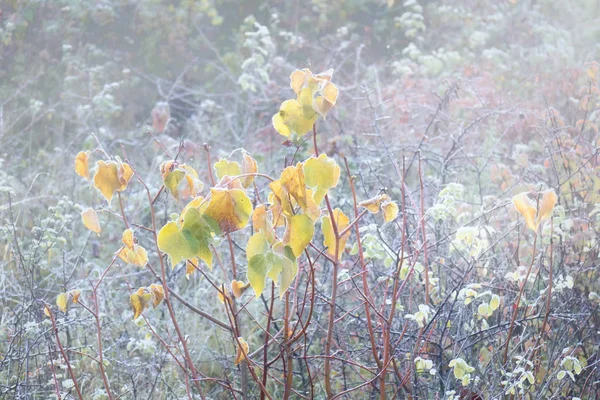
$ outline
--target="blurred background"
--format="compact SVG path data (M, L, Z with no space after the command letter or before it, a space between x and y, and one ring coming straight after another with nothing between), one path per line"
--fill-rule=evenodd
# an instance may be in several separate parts
M600 182L595 164L567 159L587 160L597 147L598 118L597 65L591 62L600 57L600 2L595 0L409 1L342 0L338 1L129 0L0 0L0 379L0 398L47 398L55 392L47 367L50 352L47 326L37 324L43 319L40 298L52 304L58 292L85 286L105 267L120 239L119 221L105 217L102 238L88 233L80 223L80 210L105 204L72 170L76 152L97 148L99 141L109 154L122 156L121 145L154 191L162 185L157 166L167 159L152 134L173 154L182 146L181 159L197 169L204 183L208 182L204 144L211 145L213 161L242 146L258 160L260 172L277 174L296 152L305 157L311 154L310 143L292 147L272 128L271 119L283 101L294 96L288 78L293 69L334 70L333 80L341 91L335 108L319 126L319 147L331 157L348 156L363 200L384 186L397 198L401 191L390 160L405 161L407 185L419 197L417 158L422 157L426 208L431 208L431 232L445 259L453 231L484 210L499 210L486 215L481 225L499 228L484 239L507 247L485 271L501 281L507 270L518 266L511 253L514 249L499 227L507 222L506 209L500 206L512 193L531 188L563 187L566 210L578 215L564 231L580 250L593 242L594 199L589 198ZM107 319L104 331L114 386L124 388L125 398L176 398L185 394L168 354L153 342L144 327L132 323L123 276L110 277L102 307ZM233 351L230 343L214 335L214 327L196 319L183 322L194 335L195 356L207 362L204 373L222 374ZM170 277L193 304L212 303L216 294L195 275L187 282L180 267ZM85 353L96 332L85 332L90 316L75 314L65 323L69 343ZM130 218L149 222L144 190L139 185L124 197ZM89 377L85 384L91 399L105 398L92 362L82 357L77 368ZM182 206L165 197L161 202L161 223ZM570 299L572 307L584 307L590 288L585 287ZM133 285L144 281L141 271L123 273ZM336 201L343 207L351 207L351 199L340 194ZM559 153L562 158L549 177L548 168ZM451 182L459 185L443 196L437 194ZM375 254L385 267L385 255Z

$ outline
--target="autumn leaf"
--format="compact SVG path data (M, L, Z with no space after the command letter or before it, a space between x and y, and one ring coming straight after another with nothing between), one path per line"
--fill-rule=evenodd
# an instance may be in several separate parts
M303 163L299 163L295 166L289 166L282 171L279 181L282 187L296 202L302 209L307 209L306 186L303 167Z
M122 237L122 243L130 249L133 249L135 244L133 230L129 228L123 232Z
M552 214L555 205L557 201L557 197L555 191L551 189L544 192L542 192L542 196L539 202L539 206L537 215L537 219L538 226L542 222L550 218Z
M183 164L179 164L172 160L161 163L160 170L163 180L163 184L169 191L176 200L180 198L180 194L184 198L197 196L203 188L203 184L199 178L198 173L190 166ZM186 186L182 188L181 182L186 182Z
M290 76L290 86L298 96L300 103L310 104L312 109L324 117L336 104L339 93L339 89L331 81L333 73L333 68L320 74L314 74L308 68L300 70L295 70ZM301 96L306 98L301 100Z
M236 176L241 175L241 169L239 163L234 161L229 161L223 158L222 157L219 161L214 164L214 166L218 179L222 179L225 176Z
M305 177L305 182L307 186L313 189L314 193L314 199L316 204L320 204L322 200L330 188L337 186L340 176L340 168L337 164L334 159L330 158L325 154L321 154L319 157L312 157L305 161L304 164L303 169Z
M143 288L139 288L137 292L130 295L130 302L132 309L134 313L133 320L137 319L148 306L152 300L152 294L146 292L145 288L141 287Z
M314 221L320 216L320 210L315 201L311 190L306 188L303 166L303 163L299 163L295 166L286 167L278 180L271 182L269 186L277 202L281 207L281 211L288 216L294 215L294 208L295 204L299 205L302 210Z
M175 199L179 199L179 187L180 183L185 179L186 174L183 170L179 169L174 170L166 173L163 177L163 181L164 185L169 191Z
M243 295L244 291L251 285L248 283L244 283L243 281L233 280L232 279L231 286L231 290L234 295L236 298L240 298Z
M396 219L399 211L398 205L390 199L390 197L386 194L381 194L373 198L360 202L359 205L374 214L379 213L377 212L382 211L384 219L384 222L388 223Z
M323 245L327 247L328 254L336 257L336 237L331 220L329 216L322 216L322 229L324 237ZM349 218L337 207L333 212L334 221L335 221L338 234L344 230L349 224ZM345 248L346 242L350 235L350 231L349 231L339 239L339 244L337 258L339 259Z
M56 304L59 309L60 310L64 313L66 313L67 310L68 298L66 293L61 293L57 296L56 300Z
M299 136L303 136L312 130L312 127L319 115L315 112L310 115L306 116L300 102L294 98L283 102L280 107L279 112L272 117L272 122L273 126L277 132L286 137L289 137L292 133L296 133Z
M253 228L255 232L262 232L265 236L265 237L269 242L273 241L275 234L272 222L269 217L269 212L265 204L259 204L254 210L252 216L252 220Z
M298 214L287 218L287 224L284 236L283 243L290 246L295 257L299 257L306 248L312 239L314 232L314 225L312 220L305 214Z
M384 218L384 222L388 223L396 219L399 211L398 205L394 202L390 201L385 201L387 202L382 203L382 209Z
M217 296L219 300L221 303L225 304L225 298L229 298L229 294L227 290L226 289L224 284L222 284L217 292Z
M186 259L186 279L190 279L189 278L194 271L195 273L196 268L197 267L194 267L199 265L199 260L196 256L193 260L188 259L187 261Z
M230 233L243 228L247 225L252 211L252 204L250 200L243 190L237 189L229 189L211 188L211 198L205 213L219 224L220 228L223 233Z
M79 303L79 299L81 294L81 290L77 289L75 289L68 292L68 296L72 299L73 304L77 304Z
M551 216L557 200L557 197L554 191L551 189L540 193L542 197L538 200L537 204L529 197L527 192L523 192L518 194L513 197L513 203L516 209L525 219L527 226L536 232L540 224Z
M238 344L236 345L237 349L237 352L236 357L234 363L237 366L241 361L245 360L249 352L249 347L247 343L242 337L238 337L237 340Z
M81 213L82 220L85 227L89 230L98 234L99 236L101 229L98 216L94 209L89 208Z
M153 307L154 308L155 308L161 303L165 296L164 293L164 289L162 285L160 284L151 284L149 289L152 295Z
M110 204L110 203L115 191L124 191L133 174L131 167L128 164L115 161L106 162L101 160L97 162L97 170L93 179L95 187L96 187Z
M135 243L133 232L131 229L126 229L123 233L122 237L122 241L124 245L121 249L119 253L119 257L126 263L138 266L143 267L147 264L148 258L146 250L141 246Z
M242 158L241 174L256 174L258 171L257 161L248 154L245 151ZM248 176L242 179L242 184L245 189L251 186L254 180L255 176L251 175L253 176Z
M90 178L89 168L88 164L90 151L82 151L77 154L75 159L74 166L75 172L79 175L83 177L87 180L91 179Z

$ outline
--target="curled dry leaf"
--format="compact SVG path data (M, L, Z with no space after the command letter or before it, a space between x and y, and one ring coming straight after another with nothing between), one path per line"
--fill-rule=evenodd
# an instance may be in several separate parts
M241 168L241 174L254 174L258 173L258 166L256 160L244 151ZM255 176L248 176L242 179L242 184L245 189L251 186L254 180Z
M143 267L147 264L148 258L146 250L141 246L135 243L133 232L131 229L126 229L123 233L122 237L122 241L124 245L119 252L119 257L126 263L138 266Z
M148 306L152 300L153 296L152 293L147 293L146 288L140 287L138 291L130 295L130 302L133 312L134 312L133 319L137 319Z
M397 217L399 210L398 205L390 199L390 197L386 194L382 194L377 196L359 203L359 207L360 206L366 209L370 212L374 214L378 213L381 210L383 213L385 223L393 221Z
M231 290L235 297L237 298L241 298L241 297L245 291L250 285L249 283L244 283L243 281L233 280L232 279L231 286Z
M98 216L94 209L89 208L81 213L82 220L85 227L89 230L98 234L99 236L101 229Z
M528 192L523 192L514 196L512 200L516 209L525 219L527 226L536 232L541 223L551 217L555 205L557 201L556 193L551 189L538 194L539 196L537 203L529 197Z
M242 337L238 337L237 340L237 352L236 357L234 363L237 366L241 361L245 360L249 352L249 348L248 344Z
M79 175L83 177L87 180L91 179L90 178L89 168L88 164L90 151L82 151L77 154L75 159L74 166L75 172Z
M150 287L150 292L152 293L153 303L153 308L156 308L163 300L165 296L164 293L164 289L162 285L160 284L151 284Z
M112 161L106 162L101 160L97 162L97 170L93 179L95 187L96 187L110 204L115 191L124 191L134 172L128 164L117 161Z
M161 163L160 170L162 176L164 185L176 200L180 198L196 197L202 190L204 186L197 173L192 167L184 164L179 164L173 160L172 160ZM185 181L185 185L181 184Z

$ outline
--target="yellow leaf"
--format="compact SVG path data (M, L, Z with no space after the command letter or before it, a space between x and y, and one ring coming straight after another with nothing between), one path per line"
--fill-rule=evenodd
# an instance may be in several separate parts
M259 204L254 210L252 216L252 222L254 231L263 233L268 241L271 242L274 238L274 234L273 225L269 218L268 212L265 204Z
M127 185L133 174L131 167L127 164L113 161L107 163L101 160L97 162L98 169L94 176L94 185L106 199L110 203L115 191L122 191L126 189Z
M308 77L312 75L310 69L305 68L305 69L293 71L290 76L290 85L296 94L298 94L302 88L306 86L308 81Z
M242 161L241 172L243 174L254 174L258 172L258 168L256 160L246 153L244 152ZM243 178L241 183L245 189L252 185L255 177L253 176L248 176Z
M186 278L189 279L190 275L196 270L195 265L197 266L199 265L199 261L197 257L196 257L192 260L186 260Z
M535 221L536 211L535 205L529 197L528 197L526 191L513 197L513 203L516 209L525 219L527 226L531 229L535 231L537 230L537 225Z
M152 293L146 293L145 288L139 288L137 292L130 295L130 302L134 313L133 320L137 319L148 306L152 298Z
M225 176L236 176L241 175L241 171L239 163L234 161L229 161L225 159L221 158L218 162L214 164L214 166L218 179L221 179Z
M249 352L249 347L247 343L242 337L238 337L237 340L238 343L236 347L237 347L237 352L236 357L234 363L237 366L241 361L245 360Z
M218 223L220 228L223 233L230 233L236 231L245 227L249 220L252 210L252 205L250 200L243 190L237 189L227 189L211 188L211 197L210 202L205 212L205 214L212 218Z
M57 307L64 313L66 313L67 309L67 304L68 300L67 295L66 293L61 293L57 296L56 303Z
M133 249L134 245L134 237L132 229L129 228L124 231L122 235L122 241L129 249Z
M358 205L366 209L370 212L374 214L378 213L380 210L380 206L383 199L383 198L388 195L383 194L361 202Z
M150 290L152 294L153 302L153 308L155 308L161 303L165 296L164 295L164 290L162 285L160 284L151 284L150 286Z
M331 220L329 216L324 216L322 219L322 229L324 237L323 245L327 247L327 253L335 257L336 255L336 239ZM337 207L333 212L333 216L335 221L338 234L346 228L349 224L349 218ZM350 230L344 236L339 239L337 258L340 259L343 252L347 241L350 235Z
M49 318L51 317L51 312L49 307L45 303L43 310L45 315Z
M225 298L228 297L229 297L229 295L226 289L224 284L222 284L220 288L221 289L217 291L217 294L218 298L221 303L225 304Z
M330 188L337 186L340 176L340 168L337 164L334 159L330 158L325 154L322 154L318 157L312 157L304 162L303 170L305 177L305 181L306 185L314 190L314 199L316 204L320 204L322 200Z
M539 201L539 207L537 215L536 222L539 224L551 216L555 205L557 201L557 197L555 191L551 189L543 192L542 197Z
M394 202L388 200L382 203L382 209L384 218L384 222L388 223L396 219L399 210L398 205Z
M148 260L147 253L145 249L141 246L136 244L132 250L124 246L119 253L119 257L126 263L138 266L143 267L147 264Z
M536 232L542 222L551 217L555 205L557 201L557 197L554 191L551 189L540 193L541 197L536 204L533 200L531 200L526 192L520 193L513 197L513 202L517 210L525 219L528 227Z
M88 162L89 162L89 157L90 151L82 151L77 154L75 159L74 166L75 172L79 175L83 177L87 180L90 178Z
M314 232L314 225L312 220L305 214L298 214L287 218L287 224L284 236L283 243L290 246L295 257L299 257L306 248L312 239Z
M315 112L311 115L306 116L301 103L297 100L291 99L283 102L278 113L273 116L272 121L273 125L277 132L286 137L289 137L294 131L298 136L302 136L311 131L313 124L317 121L318 114Z
M303 167L303 163L299 163L295 166L289 166L282 171L279 181L282 189L284 189L296 202L302 209L307 209L307 200L306 187ZM281 197L285 197L284 193ZM283 211L287 211L285 207ZM275 193L276 197L277 193Z
M98 216L94 209L89 208L81 213L82 220L85 227L89 230L98 234L98 236L101 231L101 229Z
M188 185L187 192L188 193L184 193L184 197L196 197L202 190L204 186L203 182L199 178L197 171L190 166L184 164L180 166L186 173L185 177Z
M231 288L232 292L236 298L241 298L244 292L250 285L249 283L244 283L243 281L233 280L232 280L231 284Z

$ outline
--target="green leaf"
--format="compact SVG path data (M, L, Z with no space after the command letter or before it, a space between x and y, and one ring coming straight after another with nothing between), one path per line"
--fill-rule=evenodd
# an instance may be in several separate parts
M263 232L257 232L249 239L246 248L246 256L249 261L253 256L259 254L265 254L269 249L269 244Z
M262 293L265 287L265 280L268 272L271 266L268 259L267 255L263 254L258 254L251 257L248 263L247 277L255 293L256 297L259 297Z
M197 256L207 263L208 267L212 267L212 254L208 245L213 242L213 235L220 233L220 229L214 220L207 215L200 213L198 209L194 208L188 208L185 213L181 227L174 221L167 223L160 231L158 235L158 243L160 250L168 254L171 260L173 266L183 260L191 259Z

